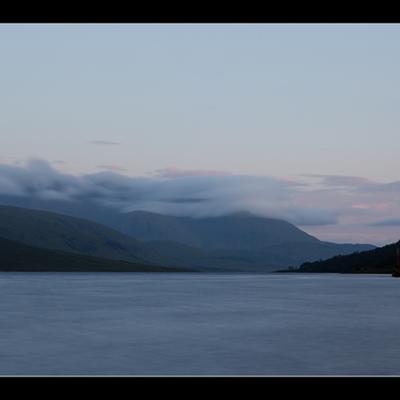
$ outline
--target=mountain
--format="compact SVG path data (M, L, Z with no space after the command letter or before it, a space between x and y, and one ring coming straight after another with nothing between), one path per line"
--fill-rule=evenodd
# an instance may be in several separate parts
M369 245L338 244L321 241L285 221L258 217L243 213L223 217L205 218L175 217L140 211L127 214L114 214L108 217L108 226L84 219L50 212L10 206L0 206L0 237L37 247L140 263L162 265L172 267L185 267L206 270L216 270L254 272L266 272L289 266L295 267L306 261L311 261L328 258L338 254L346 254L373 248Z
M286 221L276 219L260 217L246 213L239 213L217 217L201 218L168 216L142 211L136 211L125 215L120 219L116 219L113 224L114 228L128 235L144 241L156 241L159 245L167 241L181 244L197 250L196 254L191 255L186 246L185 250L188 256L192 256L191 260L184 257L185 261L192 263L197 266L217 265L222 268L245 268L256 269L267 267L271 269L278 266L299 266L302 262L324 259L340 254L349 254L353 252L373 249L375 246L367 244L340 244L321 241ZM183 252L179 251L174 254L181 256Z
M6 239L20 242L31 246L48 249L64 251L110 259L121 260L145 264L155 264L173 267L177 266L191 268L194 259L205 254L201 250L173 242L147 243L140 241L106 226L87 220L46 211L9 206L0 206L0 237Z
M163 215L144 211L134 211L123 216L114 227L124 233L144 241L171 241L191 246L209 250L246 250L263 249L270 246L286 243L317 243L319 240L285 221L276 219L258 217L247 213L238 213L217 217L199 218Z
M244 272L271 272L283 267L292 266L298 266L307 260L317 260L331 257L338 254L348 254L363 248L371 248L374 246L364 245L342 245L333 243L323 242L315 244L304 244L288 243L256 250L207 250L180 244L175 242L159 241L161 242L148 242L144 244L153 262L160 263L164 263L165 265L190 266L203 270L214 270Z
M296 272L319 272L342 273L392 273L395 265L396 248L400 242L387 245L382 247L367 251L360 252L356 252L352 254L343 256L336 256L323 261L307 262L302 264Z
M135 239L103 225L87 220L50 212L7 206L0 206L0 237L11 240L18 241L31 246L84 254L104 258L116 259L142 263L149 263L142 254L142 244Z
M49 272L180 272L188 270L176 268L169 268L161 266L141 264L118 260L103 259L96 257L72 253L29 246L22 243L0 238L0 271Z

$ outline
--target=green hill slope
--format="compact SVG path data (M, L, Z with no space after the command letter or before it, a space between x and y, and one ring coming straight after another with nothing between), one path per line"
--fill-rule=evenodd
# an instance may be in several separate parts
M191 267L207 270L212 270L260 272L272 271L282 267L293 266L297 268L302 262L328 258L338 254L344 254L373 248L369 245L337 244L320 241L285 221L274 220L241 214L214 218L198 219L186 217L174 217L142 212L118 216L118 221L125 223L131 229L124 229L126 233L111 228L92 221L51 212L7 206L0 206L0 237L20 242L35 247L64 251L104 258L176 267ZM129 235L138 234L137 240Z
M146 245L147 249L151 249L160 256L174 259L179 265L183 263L206 268L213 266L224 269L271 270L284 266L299 266L302 262L324 259L340 254L349 254L353 252L373 249L374 246L366 244L340 244L321 241L286 221L255 216L248 213L238 213L219 217L201 218L168 216L144 211L136 211L125 215L113 225L118 230L141 240L150 242Z
M188 271L177 268L169 268L160 266L127 262L126 261L105 259L96 257L34 247L23 244L18 242L0 238L0 271L50 272L177 272Z
M369 251L357 252L349 255L341 256L336 256L326 260L322 261L311 262L303 263L298 270L298 272L320 272L343 273L392 273L395 265L395 257L397 242L389 245Z
M142 211L137 211L125 214L114 228L137 239L147 241L171 241L208 250L246 250L259 249L290 242L303 243L316 243L320 241L286 221L275 219L258 217L247 213L237 213L225 216L202 218L171 216Z
M145 262L140 255L141 245L138 241L115 230L91 221L49 212L16 207L0 206L0 237L24 243L32 246L78 253L90 255L103 258L120 259L137 262Z

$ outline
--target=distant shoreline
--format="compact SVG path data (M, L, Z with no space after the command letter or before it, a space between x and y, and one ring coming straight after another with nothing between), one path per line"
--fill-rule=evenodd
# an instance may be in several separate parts
M205 271L184 269L180 270L165 269L161 270L84 270L49 270L17 269L13 270L9 269L5 270L0 268L0 274L17 273L42 274L119 274L150 274L148 273L156 274L160 273L165 274L175 274L188 273L206 276L223 276L227 275L232 276L247 275L245 276L274 275L272 276L283 275L287 276L289 272L292 275L336 275L347 276L354 275L361 276L359 275L391 276L391 273L374 273L338 272L315 272L283 271L261 272L248 272L240 271L236 272L228 271L215 271L209 270Z
M331 271L308 271L294 270L296 271L288 270L282 270L278 271L274 271L273 273L280 273L285 274L289 273L296 274L330 274L351 275L390 275L393 273L385 271L381 272L371 271L370 272L366 271L361 272L353 271L349 272Z

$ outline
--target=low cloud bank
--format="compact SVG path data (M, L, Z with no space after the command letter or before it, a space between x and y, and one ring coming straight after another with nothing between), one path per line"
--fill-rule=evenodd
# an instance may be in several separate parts
M188 171L173 169L161 170L151 177L130 177L111 171L75 176L62 173L53 168L49 163L43 160L31 160L24 166L0 165L0 196L27 197L37 200L89 203L121 212L129 212L137 209L167 214L198 217L226 215L235 212L246 211L261 216L284 219L299 225L320 225L337 223L339 212L334 206L326 208L299 202L295 198L302 184L265 176L236 175L215 171Z
M400 220L400 182L380 183L357 177L312 175L294 180L262 176L238 175L222 171L186 170L171 168L156 171L150 177L131 177L118 173L120 166L98 166L109 170L78 176L61 173L44 160L32 160L23 165L0 164L0 203L76 213L84 208L83 217L88 212L103 214L108 211L125 213L136 210L144 210L165 214L197 217L216 216L245 211L260 216L283 219L303 227L310 233L327 240L341 237L361 241L368 237L377 238L370 242L376 244L398 240L396 228Z

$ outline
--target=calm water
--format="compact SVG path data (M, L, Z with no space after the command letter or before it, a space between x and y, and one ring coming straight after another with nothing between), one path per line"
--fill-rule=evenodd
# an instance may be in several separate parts
M293 275L212 275L188 274L94 274L0 273L0 374L192 374L223 375L266 374L270 375L311 374L400 374L400 280L385 276Z

